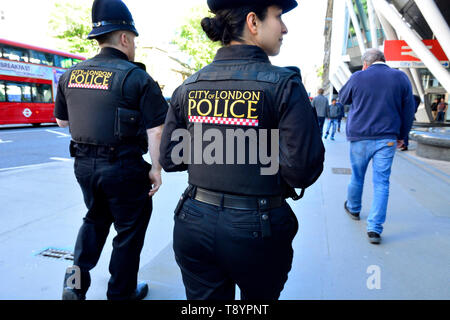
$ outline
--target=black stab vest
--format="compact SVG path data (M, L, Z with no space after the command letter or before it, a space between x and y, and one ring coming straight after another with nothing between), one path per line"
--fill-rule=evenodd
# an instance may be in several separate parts
M261 164L259 143L261 136L259 129L277 129L279 121L279 108L284 88L291 77L298 76L295 72L266 63L244 60L216 61L201 70L186 80L179 91L182 110L191 138L191 160L188 166L189 184L215 191L243 195L257 196L266 195L282 195L280 172L270 175L261 175L261 168L270 166ZM251 138L245 138L245 164L238 164L238 141L234 138L234 159L231 164L227 164L227 150L226 145L230 141L227 137L227 129L241 130ZM199 132L194 129L196 124L201 124L203 136L208 129L215 129L215 133L220 133L223 138L223 156L216 150L212 152L211 142L215 142L215 138L201 139L201 144L195 141L194 134ZM203 156L204 152L217 157L215 163L206 164ZM268 130L268 146L264 153L270 152L270 130ZM201 156L201 165L195 162L196 153ZM256 162L250 156L256 150ZM196 144L201 147L201 155L196 148ZM221 157L223 164L216 163Z
M130 109L124 100L122 92L124 81L131 71L138 68L137 66L128 61L112 57L97 56L89 60L83 61L67 71L64 80L64 90L70 122L70 131L72 136L72 140L78 143L107 146L115 146L119 145L123 142L117 133L117 127L116 118L119 108ZM132 125L140 126L139 121ZM138 137L135 138L137 143Z

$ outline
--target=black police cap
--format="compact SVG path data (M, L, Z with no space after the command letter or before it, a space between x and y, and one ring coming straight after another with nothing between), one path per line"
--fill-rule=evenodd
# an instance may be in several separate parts
M133 32L137 37L138 35L131 13L125 4L120 0L95 0L92 7L92 16L93 28L86 38L90 39L94 39L99 36L111 32L121 30L127 30Z
M293 0L207 0L207 3L211 11L214 13L222 9L227 9L245 6L259 5L263 4L264 5L278 5L283 11L285 13L293 9L298 5L297 1Z

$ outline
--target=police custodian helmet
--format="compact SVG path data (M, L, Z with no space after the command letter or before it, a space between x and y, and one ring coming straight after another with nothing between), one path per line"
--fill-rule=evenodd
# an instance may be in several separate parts
M93 28L86 38L90 39L94 39L99 36L111 32L121 30L127 30L133 32L137 37L138 35L131 13L125 4L120 0L95 0L92 7L92 18Z
M293 0L207 0L207 4L212 12L215 13L219 10L240 7L244 6L259 5L277 5L282 9L284 13L288 12L298 6L297 1Z

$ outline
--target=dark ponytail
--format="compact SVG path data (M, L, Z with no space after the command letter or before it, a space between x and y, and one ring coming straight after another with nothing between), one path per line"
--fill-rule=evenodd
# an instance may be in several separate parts
M244 28L247 16L250 12L254 12L260 20L266 19L268 7L266 6L245 6L240 8L225 9L217 11L215 17L207 17L202 19L201 24L202 28L210 40L214 41L220 41L223 45L227 45L232 41L241 41Z

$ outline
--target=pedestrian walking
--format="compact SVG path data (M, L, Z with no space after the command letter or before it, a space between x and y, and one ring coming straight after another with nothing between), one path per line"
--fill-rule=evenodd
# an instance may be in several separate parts
M69 282L72 276L68 271L65 278L62 298L66 300L84 300L91 281L89 272L97 264L112 223L117 232L113 245L109 268L111 275L108 285L107 298L112 300L141 299L147 295L148 287L145 283L137 283L140 255L152 210L152 197L161 185L161 167L158 161L160 138L168 106L157 83L145 72L142 64L134 65L136 31L131 13L121 0L95 0L92 9L93 28L87 38L97 40L101 51L94 58L81 62L64 73L59 81L54 113L60 127L70 126L72 140L70 146L71 156L75 157L75 175L81 188L88 211L77 237L74 254L74 268L78 268L79 285L74 286ZM151 167L141 156L149 151L152 162Z
M323 129L325 121L327 114L326 115L328 105L329 105L328 99L323 95L324 91L321 87L318 91L318 95L314 98L311 104L315 108L318 120L319 127L321 135L321 138L323 135Z
M342 112L340 106L336 104L336 99L332 99L332 104L327 107L327 117L329 120L328 124L324 138L327 139L327 138L329 134L330 126L332 130L331 133L331 140L335 140L334 138L338 124L338 119Z
M437 105L439 104L440 100L439 98L435 98L434 102L431 105L432 117L434 118L431 120L436 120L437 116Z
M437 114L436 121L439 122L444 122L445 120L445 114L447 110L448 106L444 98L441 98L439 103L437 106Z
M354 73L339 92L339 99L344 104L351 104L348 116L346 130L347 138L350 142L350 158L352 169L352 174L344 207L347 213L352 219L359 220L362 207L361 201L365 175L368 164L372 160L374 191L372 205L367 220L367 233L370 243L377 244L381 242L381 235L386 216L389 193L389 179L393 160L396 149L396 144L403 144L402 140L409 131L411 127L414 115L414 101L410 82L406 75L401 71L390 68L385 62L384 54L376 49L369 49L363 55L363 70Z
M161 146L161 164L167 172L188 170L189 185L176 207L173 246L176 260L181 270L187 299L234 300L235 286L239 286L242 300L277 300L290 272L293 256L292 242L298 230L298 223L295 215L285 199L289 197L298 198L294 188L306 188L315 182L323 170L324 151L315 114L297 71L272 65L268 57L278 54L287 29L280 16L298 6L294 0L270 0L262 2L257 0L208 0L208 5L214 16L202 19L202 27L209 39L223 43L212 63L190 77L174 92L165 124ZM270 164L256 155L264 150L267 141L271 147L271 159L280 159ZM175 135L185 136L190 152L179 148L180 141ZM174 161L174 154L188 160ZM224 138L223 144L215 144Z

